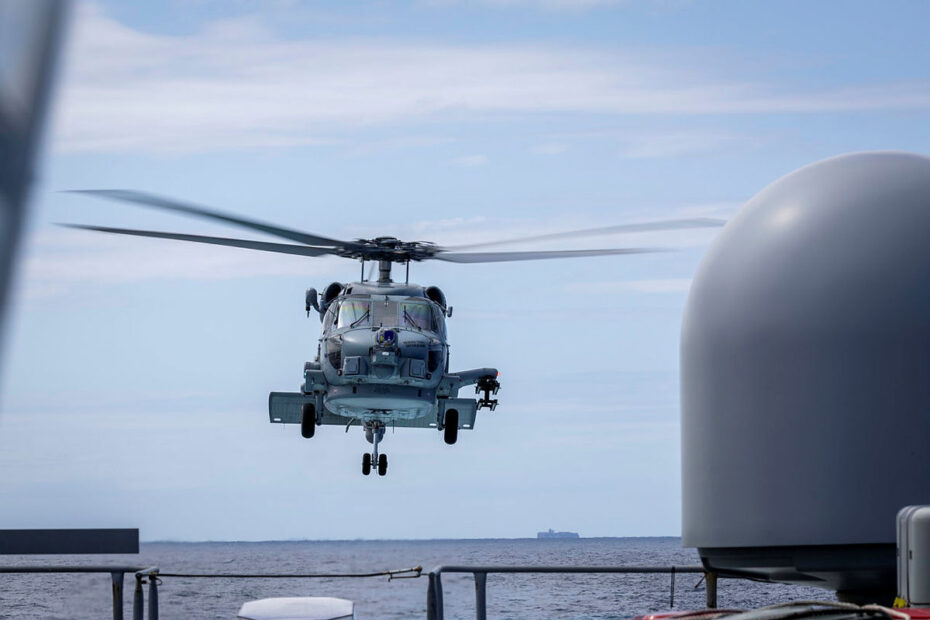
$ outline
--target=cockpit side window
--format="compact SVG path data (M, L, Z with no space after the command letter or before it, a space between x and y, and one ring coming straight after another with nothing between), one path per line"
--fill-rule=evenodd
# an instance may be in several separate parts
M343 300L339 307L336 328L358 327L367 327L371 325L370 303L368 300L351 299Z
M336 319L337 314L338 310L338 303L332 303L327 308L324 314L323 323L323 331L329 330L332 326Z
M446 333L444 316L439 307L433 304L430 304L433 317L434 331L445 337Z

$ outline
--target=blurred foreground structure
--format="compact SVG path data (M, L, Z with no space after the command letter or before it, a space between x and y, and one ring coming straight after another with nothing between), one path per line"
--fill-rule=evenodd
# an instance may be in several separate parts
M0 0L0 325L5 315L10 282L29 196L29 189L34 176L36 157L52 88L54 68L63 28L67 3L63 0Z

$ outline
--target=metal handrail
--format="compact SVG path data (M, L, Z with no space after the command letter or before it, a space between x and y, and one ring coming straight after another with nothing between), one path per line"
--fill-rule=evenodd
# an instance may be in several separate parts
M717 574L709 571L700 566L523 566L476 566L440 565L428 574L429 579L427 595L427 620L444 620L442 573L471 573L474 577L476 592L476 620L483 620L487 619L486 594L486 582L488 573L510 573L603 574L670 574L670 606L674 607L675 573L702 573L706 580L706 603L708 608L716 608Z
M111 577L111 582L113 602L113 620L123 620L123 595L124 577L126 573L136 573L137 582L136 597L141 596L141 587L138 576L140 571L151 570L157 571L157 569L149 569L132 566L71 566L66 565L62 566L0 566L0 574L22 574L53 573L63 574L70 573L109 573ZM134 598L134 611L137 605L141 611L141 605L138 598ZM142 620L143 617L134 615L134 620ZM157 620L157 612L152 620Z
M421 576L421 567L372 573L314 574L210 574L162 573L158 567L114 566L66 566L0 566L0 574L57 573L107 573L111 575L114 620L123 620L123 586L125 573L133 573L136 581L133 599L133 620L143 620L145 606L143 585L149 584L148 620L158 620L158 587L161 577L200 578L289 578L341 578L387 576L391 579L414 578ZM698 566L482 566L440 565L428 574L427 609L427 620L444 620L442 573L471 573L475 581L476 595L476 619L486 620L486 582L488 573L623 574L670 574L670 606L674 607L675 573L703 574L706 581L706 599L708 608L717 608L717 574Z
M421 566L411 567L411 568L359 573L184 573L158 572L158 576L163 577L190 578L215 578L238 579L303 579L326 578L366 578L386 576L388 580L417 578L421 576L423 570Z
M417 566L409 568L360 573L251 573L247 574L231 573L180 573L162 572L158 567L116 566L0 566L0 574L5 573L110 573L112 582L113 594L113 620L123 620L123 587L125 573L133 573L135 578L132 613L133 620L145 620L145 599L143 586L149 584L148 620L158 620L159 616L158 587L163 577L228 579L296 579L319 578L362 578L385 577L389 580L418 578L422 576L422 566Z
M138 570L135 574L136 580L133 605L133 620L143 620L144 597L142 585L148 583L149 589L148 620L159 620L158 595L158 586L161 582L161 577L192 578L221 579L293 579L316 578L367 578L383 576L387 576L388 580L416 578L420 577L422 573L422 566L417 566L412 568L360 573L223 573L180 573L162 572L156 567Z

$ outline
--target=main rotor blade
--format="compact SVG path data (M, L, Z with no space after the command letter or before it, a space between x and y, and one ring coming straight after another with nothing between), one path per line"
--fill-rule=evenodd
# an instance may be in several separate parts
M510 252L449 253L441 251L429 258L450 262L461 263L474 263L518 261L565 258L648 253L664 251L659 249L651 248L619 248L615 249L573 250Z
M116 228L75 224L58 224L64 227L118 234L147 237L187 241L279 253L291 254L305 256L320 256L334 253L332 248L320 248L301 245L285 244L217 237L142 230Z
M130 190L69 190L69 193L79 193L173 211L219 221L277 236L313 246L350 247L356 245L352 243L272 225L224 213L203 207L174 200L147 193Z
M726 220L715 218L686 218L617 225L539 235L463 245L443 247L448 250L459 250L527 242L562 239L611 234L620 234L657 231L712 227L720 227L726 224Z

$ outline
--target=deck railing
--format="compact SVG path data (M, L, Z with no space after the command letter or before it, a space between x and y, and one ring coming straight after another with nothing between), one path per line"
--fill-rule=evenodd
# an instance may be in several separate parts
M436 568L428 574L429 580L427 595L427 620L444 620L442 573L469 573L473 575L475 586L475 607L477 620L487 620L487 604L486 589L487 575L492 573L501 574L670 574L670 608L674 607L675 577L676 573L704 573L706 584L706 607L716 609L717 599L717 574L698 566L588 566L447 566L443 565Z
M136 580L133 597L133 620L144 620L145 600L143 587L147 583L149 587L148 620L159 620L158 588L162 578L239 579L299 579L388 577L389 580L417 578L422 576L422 567L361 573L183 573L161 572L158 567L110 566L38 566L0 566L0 574L34 574L109 573L111 577L114 620L123 620L124 616L123 608L124 604L123 590L126 573L134 574Z
M136 581L133 596L132 620L144 620L145 604L143 585L149 585L148 620L159 620L158 586L163 578L241 579L364 578L387 576L389 580L421 577L422 567L363 573L259 573L255 574L235 573L180 573L162 572L156 567L118 566L0 566L0 574L52 574L85 573L110 574L112 590L114 620L123 620L124 599L123 594L125 574L133 574ZM486 581L489 574L670 574L669 606L674 608L675 576L679 573L703 574L706 581L706 607L717 608L717 574L698 566L475 566L441 565L428 574L427 605L427 620L444 620L442 575L446 573L473 574L475 586L475 607L477 620L487 620Z
M113 620L123 620L123 594L125 573L136 574L136 586L134 594L133 613L134 620L142 620L143 601L142 596L142 584L146 575L153 571L157 573L157 568L152 568L129 566L89 566L0 566L0 574L74 574L85 573L110 574L113 604ZM152 580L153 596L155 608L154 616L150 615L151 620L158 620L156 583Z

